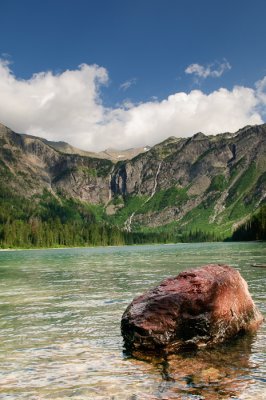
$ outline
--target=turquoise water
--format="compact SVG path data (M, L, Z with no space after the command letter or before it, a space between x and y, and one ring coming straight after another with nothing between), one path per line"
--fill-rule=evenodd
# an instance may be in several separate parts
M12 251L0 252L0 399L15 399L40 400L45 399L148 400L163 399L264 399L266 388L265 350L266 346L266 329L263 325L256 336L244 338L211 352L202 352L196 355L172 356L165 360L138 360L125 356L120 330L121 315L133 297L154 286L167 276L174 275L187 268L213 262L227 263L237 268L248 282L252 296L262 313L266 315L265 289L266 285L266 269L250 267L254 263L266 263L265 243L211 243L207 244L189 244L79 249Z

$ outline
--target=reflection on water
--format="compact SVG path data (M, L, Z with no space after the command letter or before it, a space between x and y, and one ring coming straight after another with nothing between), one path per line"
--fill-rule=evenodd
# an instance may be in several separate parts
M29 400L56 399L136 400L179 399L263 399L266 388L265 346L266 342L265 325L261 328L256 336L239 338L236 342L212 350L201 351L196 354L173 355L165 359L133 359L124 355L122 339L120 333L120 319L125 308L132 298L158 283L167 276L175 275L184 269L212 262L227 263L239 269L249 285L250 292L262 313L266 314L265 299L266 270L250 267L255 263L265 263L265 247L264 243L214 244L184 244L165 246L154 246L5 252L0 252L0 399L25 399Z

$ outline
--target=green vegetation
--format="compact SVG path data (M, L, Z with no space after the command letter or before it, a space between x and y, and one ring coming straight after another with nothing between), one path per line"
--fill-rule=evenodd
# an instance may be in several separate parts
M99 161L99 159L94 159L95 161L95 165L94 167L96 171L96 175L99 177L103 177L107 176L110 172L113 166L113 164L110 160L106 160L102 159ZM89 161L90 163L90 158Z
M118 226L123 227L123 226L125 222L133 212L135 212L140 209L140 208L147 198L148 197L142 196L125 196L124 199L117 197L115 199L112 203L115 205L124 203L124 207L118 210L116 214L112 216L110 216L108 220L110 221L110 223Z
M235 231L232 236L232 240L238 241L259 240L266 240L266 204L263 204L255 214L239 227Z
M42 247L104 245L116 245L125 243L124 232L104 221L102 207L85 204L71 199L57 198L51 195L52 194L45 190L42 196L37 196L30 201L12 193L10 190L2 186L0 194L0 247L5 248L21 247L19 248Z
M4 161L0 159L0 174L1 180L5 180L5 181L12 177L13 175L9 168L6 165Z
M266 172L263 172L260 176L257 182L257 184L260 188L261 184L262 186L265 181L266 183Z
M154 212L158 211L170 206L176 206L180 205L185 202L188 198L187 194L186 189L174 187L164 190L159 191L154 194L154 195L149 201L142 205L140 209L139 208L139 213L144 213L149 211Z
M124 227L125 222L133 212L136 219L142 216L146 219L149 212L156 213L173 206L178 210L189 199L187 189L174 186L170 188L156 192L149 201L147 196L116 196L110 204L121 206L114 215L107 216L104 205L95 205L65 197L63 193L51 194L48 190L44 190L43 194L33 196L30 200L22 197L9 187L5 163L2 167L5 176L0 185L0 248L32 248L70 246L89 246L157 243L219 241L231 238L231 229L233 222L242 218L254 209L254 202L252 198L246 199L249 194L247 188L251 187L250 178L257 178L254 164L248 171L248 179L242 174L232 187L231 195L235 198L230 204L220 215L222 223L218 221L210 222L211 218L214 213L214 204L228 183L223 175L218 175L213 178L204 201L187 213L178 221L154 228L145 227L133 222L134 232L125 232ZM246 240L265 239L265 206L233 234L232 240ZM90 176L95 176L95 170L84 167L80 167L84 173ZM260 177L258 183L264 178Z
M232 227L252 216L241 228L234 233L233 238L261 238L264 234L260 213L252 215L262 200L265 189L265 159L263 149L265 126L241 131L237 137L226 134L208 138L200 134L193 138L179 139L172 137L157 145L144 154L140 154L131 161L121 161L114 163L109 160L71 154L58 153L44 141L14 134L7 129L1 127L0 150L0 247L40 247L104 245L144 243L163 243L187 241L223 240L232 237ZM81 200L86 192L98 204L91 204ZM141 188L142 195L132 195L132 187ZM151 196L152 187L156 192Z
M252 163L248 169L241 174L241 175L234 184L229 191L229 194L227 200L227 204L225 205L229 206L236 201L240 196L243 197L243 196L248 190L256 181L257 172L255 163Z
M216 175L212 180L208 190L209 192L212 191L217 191L222 192L227 186L227 181L224 175Z
M83 167L78 167L77 170L82 172L83 174L89 178L93 177L97 177L97 170L95 168Z
M184 203L188 198L186 189L174 187L156 192L154 196L148 201L148 196L125 196L124 198L117 196L113 199L112 204L116 205L123 204L123 206L116 213L116 214L108 217L108 221L112 224L123 227L127 219L134 213L137 215L140 214L144 214L150 212L157 212L162 210L167 207L174 206L178 206ZM137 231L141 232L141 236L143 236L143 228ZM158 227L155 231L158 232ZM149 230L149 234L151 233Z
M46 190L41 195L35 195L31 200L22 198L4 183L1 183L0 192L0 248L32 248L69 246L89 246L157 243L219 241L231 238L231 229L233 221L247 214L252 205L246 205L241 198L236 201L227 209L223 212L222 224L217 221L210 223L210 219L214 212L213 204L219 194L215 193L225 184L223 177L218 176L212 180L211 186L213 190L209 191L208 197L201 203L190 211L180 220L155 228L151 228L135 225L134 232L125 232L124 227L125 222L133 212L140 215L150 212L158 212L167 207L179 206L189 198L186 190L175 187L159 191L148 201L146 196L123 197L118 195L113 199L111 204L124 206L113 215L107 216L103 205L95 205L68 198L59 193L55 196ZM250 240L265 239L265 223L266 208L265 204L255 215L233 233L232 240Z
M221 238L213 233L199 229L181 230L174 224L154 229L144 229L133 232L126 232L122 229L124 222L132 212L137 211L143 204L147 198L141 196L124 198L125 207L118 211L117 215L109 217L105 214L104 207L85 203L71 199L67 199L60 195L55 197L46 189L41 196L35 196L30 200L22 198L3 185L1 185L0 198L0 248L31 248L77 246L117 245L130 244L161 243L217 240ZM156 209L166 204L172 204L183 199L186 193L174 188L158 193L152 207ZM122 199L119 197L114 199L114 203L121 203Z
M240 198L234 203L232 205L228 210L229 214L229 219L232 220L238 220L242 218L245 215L250 214L248 213L252 210L252 206L247 204Z
M123 232L119 231L117 228L106 225L101 225L93 223L72 222L62 223L59 218L45 222L35 218L33 218L27 222L23 222L22 220L16 220L12 222L7 221L0 231L0 243L2 248L17 248L48 247L71 246L121 245L125 243Z
M187 242L185 243L194 242L212 242L223 241L225 238L221 235L212 231L207 232L205 231L201 231L200 229L196 229L188 232L184 232L182 236L182 242Z
M231 183L236 176L243 170L245 163L246 162L245 157L243 157L239 159L237 163L236 163L231 167L230 178L229 183Z
M194 230L199 229L203 231L208 230L209 220L209 219L213 213L213 207L208 205L206 201L205 202L200 204L196 207L195 207L185 215L185 216L182 220L182 225L188 226L190 230Z

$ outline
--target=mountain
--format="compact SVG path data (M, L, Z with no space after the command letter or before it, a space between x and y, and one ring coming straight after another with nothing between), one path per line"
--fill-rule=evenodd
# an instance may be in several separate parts
M266 132L266 123L260 126L246 127L233 134L227 133L215 136L206 136L201 132L188 139L180 139L172 137L162 143L155 146L147 153L139 156L115 168L111 183L112 193L123 196L132 200L138 198L141 204L134 209L135 213L130 222L133 228L149 227L154 228L163 226L168 229L178 227L182 230L199 228L204 230L222 232L225 236L230 235L231 229L239 224L265 200L266 178L266 150L265 146Z
M146 152L151 148L148 146L140 147L136 148L132 148L125 150L118 150L110 148L100 152L91 152L82 150L75 147L65 142L61 141L55 142L56 141L51 141L41 138L34 136L23 134L24 137L30 139L34 138L40 140L49 146L62 153L69 154L73 154L80 155L85 157L105 159L115 162L123 160L129 160L140 154Z
M173 136L151 148L130 150L125 153L108 150L104 152L107 156L103 159L103 153L92 153L80 151L65 143L56 143L32 136L19 134L0 124L0 187L3 201L8 202L10 207L5 206L5 211L0 220L3 225L9 220L20 218L18 210L15 217L12 213L12 198L16 195L16 202L30 202L33 214L43 218L42 214L35 213L48 199L60 205L72 201L74 208L88 208L98 221L110 224L128 232L159 233L175 240L186 235L192 235L199 231L213 237L222 238L230 237L233 230L242 223L265 202L266 186L266 150L265 146L266 124L246 127L233 134L227 133L211 136L198 133L189 138L178 138ZM125 154L134 158L125 160L117 156ZM31 216L28 211L23 217L26 222Z

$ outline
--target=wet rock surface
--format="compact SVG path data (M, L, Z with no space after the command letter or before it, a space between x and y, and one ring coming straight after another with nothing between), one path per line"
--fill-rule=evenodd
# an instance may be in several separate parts
M178 276L165 279L161 284L133 300L122 316L121 329L126 349L132 353L140 351L173 353L188 349L196 349L201 347L210 346L222 343L242 333L256 331L263 319L261 314L256 307L249 293L247 284L237 270L226 265L210 264L202 267L181 272Z

